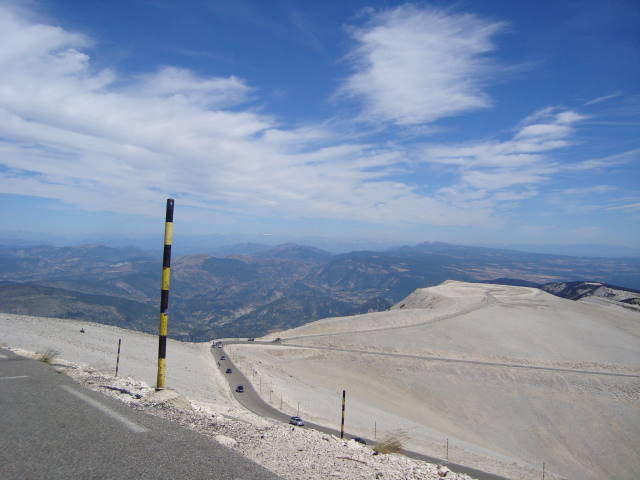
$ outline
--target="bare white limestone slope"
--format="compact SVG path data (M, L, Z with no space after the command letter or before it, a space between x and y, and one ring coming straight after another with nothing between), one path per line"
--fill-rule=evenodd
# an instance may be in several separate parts
M444 455L448 437L451 460L516 478L539 478L542 461L558 477L594 479L608 477L632 479L640 477L640 344L640 314L621 308L562 299L532 288L456 282L446 282L439 286L418 290L386 312L322 320L269 336L283 338L282 346L236 345L228 349L248 375L254 370L273 393L274 404L295 413L299 401L301 413L313 421L335 426L339 417L339 395L343 388L349 393L347 425L350 432L371 437L376 433L400 429L410 434L410 447L430 455Z

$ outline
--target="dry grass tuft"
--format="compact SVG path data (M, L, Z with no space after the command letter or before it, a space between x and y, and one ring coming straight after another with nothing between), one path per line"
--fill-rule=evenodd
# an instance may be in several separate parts
M55 350L51 349L49 349L44 352L40 353L38 353L36 358L41 362L48 364L51 364L54 360L59 354L59 352Z
M383 454L396 453L400 452L403 448L408 436L405 432L397 431L389 434L380 442L372 447L376 454Z

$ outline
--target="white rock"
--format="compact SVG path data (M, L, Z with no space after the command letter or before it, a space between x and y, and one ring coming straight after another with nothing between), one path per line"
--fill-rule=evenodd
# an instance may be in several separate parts
M220 434L215 436L215 440L221 444L228 447L233 448L237 446L238 442L234 439L230 437L223 435Z
M446 466L438 466L438 468L437 472L440 477L446 477L450 471Z

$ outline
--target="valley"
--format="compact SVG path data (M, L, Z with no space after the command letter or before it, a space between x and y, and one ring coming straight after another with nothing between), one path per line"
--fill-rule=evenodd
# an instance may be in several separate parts
M225 249L219 256L196 254L179 257L173 260L170 297L171 321L170 337L202 342L215 337L261 336L273 331L293 328L321 318L351 315L385 310L418 288L437 285L446 280L481 281L536 286L552 283L588 280L640 288L640 259L568 257L437 243L424 243L379 252L367 251L333 254L314 247L290 244L273 247L252 245ZM97 320L149 332L154 331L159 298L160 260L134 247L114 248L98 245L85 245L72 247L28 246L0 248L0 312Z

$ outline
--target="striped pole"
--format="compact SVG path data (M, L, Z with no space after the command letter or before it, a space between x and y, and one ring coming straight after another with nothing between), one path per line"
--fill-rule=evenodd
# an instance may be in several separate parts
M166 206L166 214L164 240L163 265L161 287L160 317L159 328L159 347L158 352L157 383L156 390L161 390L165 388L166 341L168 326L168 309L169 295L170 273L170 265L173 223L174 199L167 199Z
M343 390L342 395L342 408L341 427L341 431L340 438L343 439L344 435L344 427L345 407L345 400L346 392L347 391Z
M118 344L117 356L117 360L115 372L115 377L119 376L118 375L119 366L119 362L121 346L121 339L119 339Z

